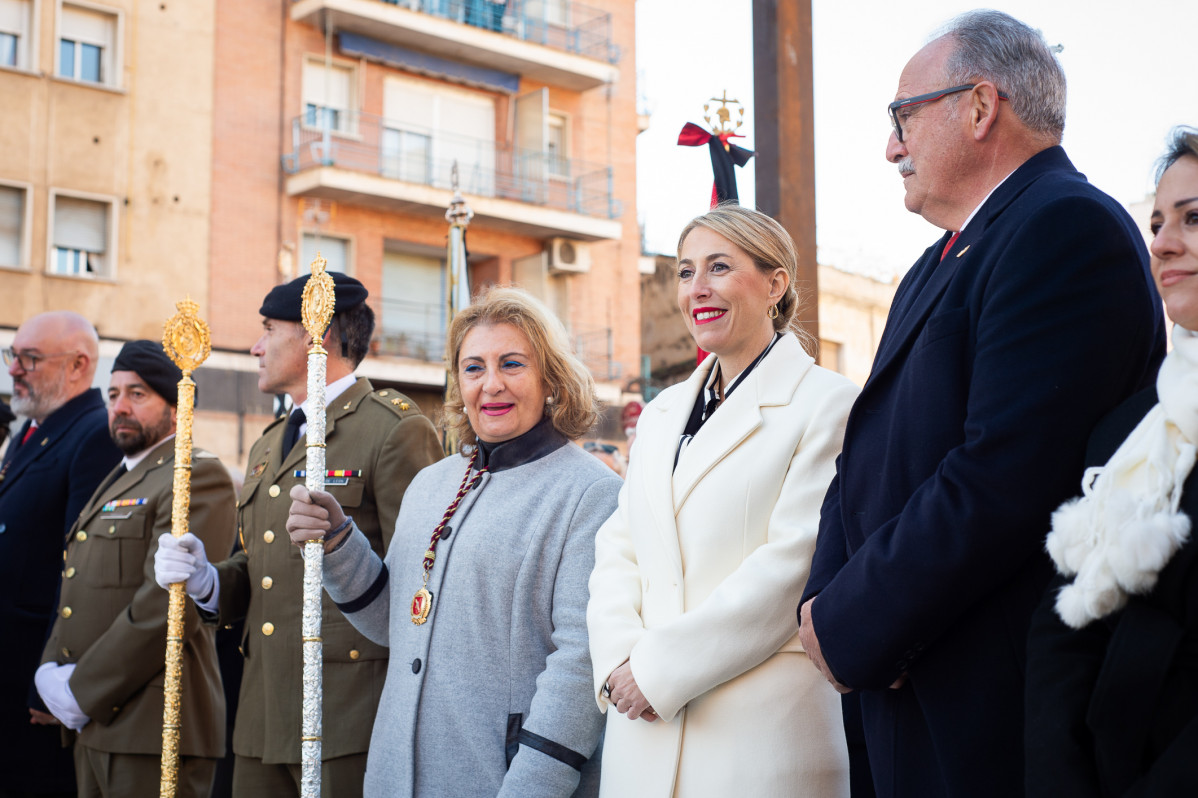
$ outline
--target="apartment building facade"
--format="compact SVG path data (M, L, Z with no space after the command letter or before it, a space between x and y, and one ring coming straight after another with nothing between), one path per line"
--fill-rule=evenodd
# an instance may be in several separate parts
M634 52L634 1L487 0L0 0L0 85L14 123L0 129L0 331L3 346L22 319L46 309L73 308L94 319L103 339L101 377L124 339L158 336L176 301L190 295L211 327L214 352L196 377L200 390L195 439L237 466L276 408L256 388L257 363L247 352L260 333L259 301L271 287L306 272L315 253L367 285L379 325L371 354L359 372L411 394L431 416L439 405L444 376L446 210L457 186L475 215L467 233L471 287L516 282L541 297L562 319L614 412L639 361L638 238L635 203L636 94Z

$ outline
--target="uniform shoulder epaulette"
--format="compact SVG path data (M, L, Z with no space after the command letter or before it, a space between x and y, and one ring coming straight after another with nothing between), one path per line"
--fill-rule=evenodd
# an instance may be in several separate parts
M263 430L263 434L265 434L275 427L281 423L285 423L288 417L287 414L277 417L266 426Z
M369 398L382 405L401 417L420 413L419 408L414 401L394 389L385 388L371 393Z

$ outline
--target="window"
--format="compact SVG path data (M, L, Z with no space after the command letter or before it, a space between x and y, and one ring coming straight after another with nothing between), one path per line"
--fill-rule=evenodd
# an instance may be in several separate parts
M29 0L0 0L0 66L5 66L23 69L30 69L30 61L29 44L32 38L30 34L31 4Z
M389 354L431 361L439 359L443 355L445 336L445 268L440 258L388 251L384 253L381 314L382 350Z
M115 49L116 15L64 4L62 8L58 58L58 75L65 78L87 82L116 85L113 53Z
M111 203L59 195L54 197L53 220L53 240L48 271L54 274L84 276L105 276L108 271Z
M22 267L24 260L24 232L26 213L26 190L16 187L0 185L0 267Z
M841 343L821 338L819 341L818 362L820 366L840 373L844 373L843 355Z
M303 81L304 125L345 133L356 132L355 70L349 66L312 59L304 62Z
M383 176L409 182L429 184L432 172L431 156L432 150L432 139L430 135L407 130L384 128L382 136Z
M315 259L317 252L327 261L326 270L351 274L349 259L349 241L342 238L330 237L312 233L303 233L299 271L301 275L311 273L311 263Z
M383 138L384 175L444 188L450 187L452 166L457 161L461 191L491 197L495 192L495 105L492 96L431 83L392 77L384 85L384 124L386 129Z
M551 112L545 117L547 126L545 148L549 176L569 178L568 148L568 120L563 114Z

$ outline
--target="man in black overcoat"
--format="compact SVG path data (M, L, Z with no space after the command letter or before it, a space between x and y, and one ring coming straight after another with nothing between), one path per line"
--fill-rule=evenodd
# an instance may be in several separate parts
M825 500L811 574L799 613L804 648L838 690L855 691L874 785L879 796L1009 798L1023 794L1023 688L1029 618L1052 572L1042 546L1052 510L1076 491L1088 434L1101 416L1154 378L1164 350L1163 323L1140 233L1120 204L1087 183L1059 146L1064 125L1065 85L1063 70L1038 32L1000 12L974 11L961 16L913 57L900 75L886 155L903 176L906 208L946 231L911 268L896 294L872 372L850 415L838 471Z
M11 346L2 353L13 383L12 410L27 419L12 439L0 469L0 616L3 620L5 654L0 657L0 740L4 741L0 765L0 796L74 794L75 782L70 751L62 749L60 729L38 697L32 681L54 617L66 534L102 478L119 462L121 454L109 436L105 404L100 391L91 387L98 359L98 334L84 317L66 310L35 315L20 326Z

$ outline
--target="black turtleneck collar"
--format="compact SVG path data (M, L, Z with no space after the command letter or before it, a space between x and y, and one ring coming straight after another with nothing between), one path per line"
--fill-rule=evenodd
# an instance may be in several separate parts
M568 439L554 428L547 415L527 432L515 438L504 441L491 443L478 439L479 455L478 468L487 467L492 473L517 467L543 458L567 443Z

